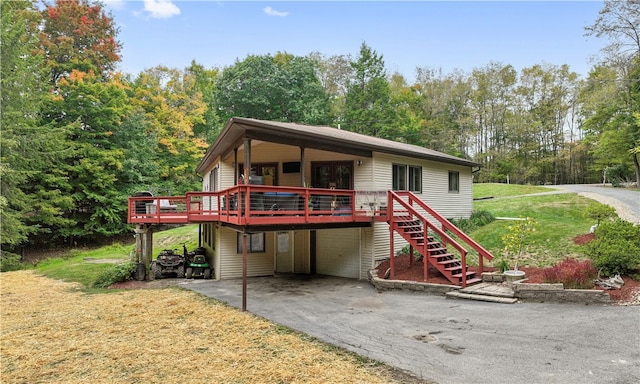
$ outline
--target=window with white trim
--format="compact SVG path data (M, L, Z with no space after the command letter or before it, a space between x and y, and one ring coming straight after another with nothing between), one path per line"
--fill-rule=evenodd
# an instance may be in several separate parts
M393 164L392 177L392 189L396 191L409 191L418 193L422 193L422 167L403 164Z
M455 171L449 171L448 176L448 189L449 193L459 193L459 172Z

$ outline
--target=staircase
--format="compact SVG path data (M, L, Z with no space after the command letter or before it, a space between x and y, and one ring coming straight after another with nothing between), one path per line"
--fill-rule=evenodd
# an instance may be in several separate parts
M388 223L391 229L392 245L394 232L399 234L408 242L411 247L423 256L424 269L425 273L424 280L427 281L427 265L431 265L453 284L464 287L468 285L478 283L482 281L481 277L477 276L476 272L467 270L466 263L467 248L476 250L479 255L479 267L482 272L484 258L490 260L494 257L487 251L439 214L411 192L398 192L390 191L388 199L391 215L388 214ZM425 212L436 220L438 225L431 222L424 213ZM460 257L456 257L447 247L452 248ZM395 256L392 248L391 259Z
M462 267L462 263L451 253L448 252L447 248L438 241L432 236L427 236L426 252L424 252L425 248L425 232L421 221L407 216L394 216L390 224L394 230L402 236L416 250L423 256L423 261L433 266L445 277L455 285L465 286L479 282L483 279L476 276L476 272L468 271Z

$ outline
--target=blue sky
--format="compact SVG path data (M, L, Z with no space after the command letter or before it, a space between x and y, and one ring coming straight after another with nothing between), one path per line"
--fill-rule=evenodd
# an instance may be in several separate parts
M351 1L208 1L152 0L137 1L106 0L106 4L120 30L118 40L123 44L121 70L135 75L145 69L160 65L183 69L193 60L208 68L229 66L249 55L273 55L279 51L301 56L317 51L325 55L351 55L355 59L363 42L382 55L389 73L399 72L412 82L416 67L443 70L446 74L458 68L466 72L488 65L491 61L512 65L518 70L538 64L569 65L572 70L585 77L593 64L592 59L606 42L593 36L585 37L585 26L592 25L604 3L597 1Z

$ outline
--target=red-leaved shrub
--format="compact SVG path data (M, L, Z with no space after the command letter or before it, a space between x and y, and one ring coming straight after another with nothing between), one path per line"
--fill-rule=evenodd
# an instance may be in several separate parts
M570 289L587 289L594 288L594 281L597 276L597 272L590 260L581 261L571 258L566 258L562 261L553 267L544 268L543 273L543 278L545 283L563 283L564 287Z

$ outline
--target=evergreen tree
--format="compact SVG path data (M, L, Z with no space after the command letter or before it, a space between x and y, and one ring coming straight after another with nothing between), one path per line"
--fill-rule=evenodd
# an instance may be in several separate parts
M30 1L0 2L1 17L0 64L1 97L0 122L2 129L0 140L1 163L0 168L0 215L1 219L0 236L3 251L10 250L27 242L30 236L44 233L59 225L74 224L60 215L72 205L72 199L64 194L58 186L66 184L66 179L56 167L63 162L66 155L65 127L56 128L40 122L43 101L48 97L47 73L42 56L32 53L38 49L37 33L40 22L40 15Z
M383 57L362 42L359 54L356 59L351 65L354 72L354 78L348 83L345 110L345 129L375 137L388 138L393 138L395 119L394 112L391 106L391 93L384 65Z

